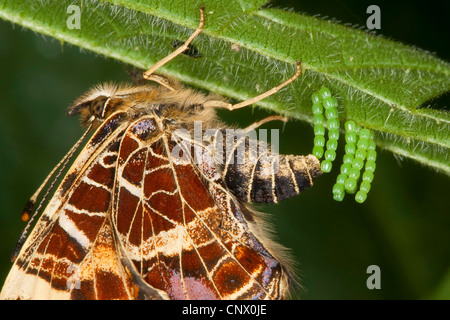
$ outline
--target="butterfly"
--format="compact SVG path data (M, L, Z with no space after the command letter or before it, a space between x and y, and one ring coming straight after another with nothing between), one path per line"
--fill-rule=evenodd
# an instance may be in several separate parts
M229 128L216 117L216 108L226 108L232 110L250 105L276 92L296 79L302 71L298 62L296 75L278 86L252 99L233 105L221 97L199 93L154 73L158 68L186 50L190 43L203 29L204 16L202 7L200 26L183 45L144 73L143 77L160 85L100 85L80 97L70 108L68 114L80 116L86 132L61 162L66 163L89 132L93 132L56 190L30 234L24 233L14 254L14 263L0 294L0 299L280 299L286 296L292 274L281 247L269 238L262 216L250 207L249 203L274 203L297 194L309 187L321 173L318 159L312 155L303 156L267 154L267 143L250 138L248 133L263 123L281 118L269 117L243 130L244 135L227 136ZM25 209L25 219L29 216L35 201L34 196ZM196 137L196 131L202 135L201 140Z

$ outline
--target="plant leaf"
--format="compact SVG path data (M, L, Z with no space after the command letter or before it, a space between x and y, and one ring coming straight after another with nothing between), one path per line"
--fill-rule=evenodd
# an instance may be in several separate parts
M374 130L377 145L401 156L409 157L450 175L450 116L448 112L424 107L427 101L450 90L450 64L430 54L378 36L321 19L275 9L261 8L266 1L215 1L207 1L205 30L192 42L202 57L196 59L183 54L161 68L160 72L172 76L192 85L241 100L252 97L280 83L294 73L296 60L302 60L303 75L282 91L262 101L259 105L290 117L312 122L310 97L312 92L326 85L340 101L340 121L353 120L359 125ZM147 68L173 51L173 41L186 40L199 23L200 1L173 0L169 1L139 0L83 1L81 8L81 29L68 29L67 19L72 15L66 11L73 1L5 0L0 5L0 17L52 37L142 68Z

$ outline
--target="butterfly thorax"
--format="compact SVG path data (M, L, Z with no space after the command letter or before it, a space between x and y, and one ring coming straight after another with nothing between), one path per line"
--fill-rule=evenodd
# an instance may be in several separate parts
M110 84L105 84L100 86L96 87L77 99L69 109L68 115L72 116L79 114L83 125L87 127L92 123L93 129L96 129L114 113L120 111L125 111L127 115L122 121L130 121L148 115L153 116L158 125L158 129L167 133L180 128L185 128L192 131L195 121L202 121L204 129L215 128L221 129L223 126L217 119L214 106L209 105L205 108L204 103L210 101L219 101L216 96L208 96L190 89L184 88L175 91L171 91L163 87L157 87L148 85L144 86L117 86Z

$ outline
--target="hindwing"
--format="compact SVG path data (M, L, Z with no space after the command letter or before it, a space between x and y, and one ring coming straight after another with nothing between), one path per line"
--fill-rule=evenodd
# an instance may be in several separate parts
M118 161L113 213L113 221L125 253L145 281L153 287L166 292L171 299L272 299L280 297L279 283L281 278L282 268L278 261L267 251L251 232L238 203L224 185L220 172L209 152L202 146L193 147L181 140L175 141L162 131L157 132L155 121L151 116L139 119L130 126L122 140ZM194 164L194 151L202 161Z

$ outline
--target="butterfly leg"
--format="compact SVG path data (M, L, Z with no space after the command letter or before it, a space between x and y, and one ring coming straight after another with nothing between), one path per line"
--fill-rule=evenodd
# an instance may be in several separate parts
M151 74L145 79L147 80L155 82L165 87L171 91L177 91L169 81L168 79L162 76L155 74Z
M246 133L250 131L254 130L264 124L268 122L278 120L282 121L286 123L288 120L288 118L283 116L275 115L273 116L269 116L263 119L252 124L244 129L245 134Z
M289 120L288 117L277 115L272 115L274 116L269 116L259 121L255 122L252 124L243 129L244 133L245 134L246 134L251 131L252 131L266 123L271 121L275 121L277 120L282 121L285 123Z
M237 104L232 104L221 101L209 101L203 105L206 107L210 105L216 107L225 108L231 111L234 110L245 107L258 102L276 93L299 77L302 71L301 66L301 62L297 61L296 67L297 69L295 74L290 78L284 82L277 86L276 86L269 90L255 97L239 103Z
M151 77L155 71L168 62L173 59L180 54L187 50L190 47L188 47L195 37L202 32L204 24L205 19L204 12L204 8L203 5L200 9L200 14L201 16L199 25L192 35L190 36L186 42L173 52L155 64L142 74L145 79L154 81L155 80Z

